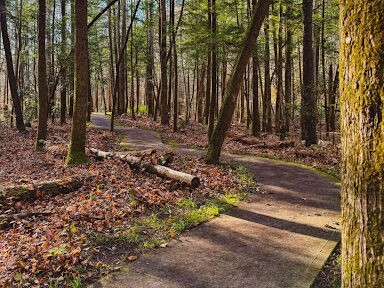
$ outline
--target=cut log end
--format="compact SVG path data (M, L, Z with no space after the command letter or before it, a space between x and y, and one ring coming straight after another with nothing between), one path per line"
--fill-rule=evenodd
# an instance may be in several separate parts
M194 176L191 181L191 185L193 188L197 188L200 184L200 179L198 177Z

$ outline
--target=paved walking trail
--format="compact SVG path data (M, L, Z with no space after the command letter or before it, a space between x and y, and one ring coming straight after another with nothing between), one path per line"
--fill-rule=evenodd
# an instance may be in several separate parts
M285 288L309 288L328 257L340 239L339 212L340 206L339 187L327 177L298 166L247 156L225 154L223 159L240 163L248 167L253 173L262 193L258 193L228 212L183 234L170 242L168 247L156 249L142 256L135 262L128 264L128 270L114 273L96 283L91 287L134 287L139 288L226 287ZM134 128L118 127L116 130L126 135L124 142L128 145L140 149L152 148L161 149L172 149L181 154L188 155L202 155L198 151L168 147L162 143L160 137L155 132ZM93 114L92 122L101 128L108 127L110 121L102 116Z

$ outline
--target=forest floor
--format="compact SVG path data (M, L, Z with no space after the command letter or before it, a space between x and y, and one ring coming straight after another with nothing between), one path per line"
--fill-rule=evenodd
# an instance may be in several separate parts
M200 179L201 185L194 189L174 181L167 180L146 172L131 170L128 165L117 160L97 161L90 156L88 164L77 167L69 167L65 165L70 129L69 125L60 126L54 125L49 129L45 152L34 152L33 147L36 128L34 124L24 135L0 124L0 188L18 184L28 184L56 179L66 179L74 175L81 177L91 176L78 191L54 196L42 195L37 199L29 201L25 200L1 199L0 204L0 218L37 212L43 214L15 220L6 228L0 229L0 287L32 287L36 286L63 287L79 287L118 269L127 261L133 261L143 253L154 247L165 246L168 241L189 227L197 225L235 205L248 194L254 186L252 178L244 168L231 165L213 166L204 164L192 157L173 156L168 166L174 169L197 175ZM87 146L107 151L121 150L118 134L89 128ZM164 152L159 152L149 156L152 162L163 161ZM133 154L140 156L144 155L138 152Z
M32 152L35 133L35 126L23 136L6 127L0 125L0 186L56 179L64 179L73 175L92 176L79 191L53 197L45 195L34 201L19 201L15 203L10 200L1 202L0 215L7 215L44 211L49 216L34 216L29 219L16 219L8 229L0 230L0 282L4 286L28 287L38 285L79 287L119 269L154 247L167 247L173 238L184 230L197 225L236 205L251 192L267 197L261 204L268 208L275 192L261 190L254 186L251 175L241 166L226 164L219 166L204 165L199 159L186 156L173 156L169 167L199 176L202 184L196 189L140 171L131 170L128 165L115 160L96 161L92 157L88 164L76 168L64 166L70 127L54 125L50 130L45 153ZM280 140L274 135L254 145L255 139L239 132L243 127L237 125L231 128L230 140L226 142L225 150L273 158L294 160L337 175L338 148L316 147L306 148L296 141L294 147L282 148ZM134 126L158 131L169 148L186 147L182 143L187 141L189 147L202 148L206 147L205 127L197 123L183 128L177 133L172 133L170 128L155 125L147 118L141 116ZM88 128L88 146L106 151L131 150L120 134ZM165 152L158 151L148 160L161 163ZM306 199L308 206L318 205L315 199ZM129 118L120 118L118 124L130 123ZM240 141L251 138L252 145ZM128 153L143 156L141 151ZM331 223L322 225L327 228Z
M320 145L305 146L300 139L300 131L296 129L290 132L286 139L281 140L279 136L269 133L262 133L260 137L254 137L250 135L250 129L247 129L245 124L241 124L234 120L223 146L223 150L230 153L245 154L273 159L299 163L314 168L340 179L340 169L339 165L341 161L339 145L340 139L339 134L330 135L328 141L324 140L320 141ZM164 143L174 147L183 147L195 149L202 149L206 148L208 144L207 133L207 126L203 124L192 121L187 124L182 120L179 121L179 130L174 134L172 123L168 126L164 126L145 115L136 115L136 119L132 120L130 115L125 115L118 118L117 123L130 127L136 127L155 131L161 134Z

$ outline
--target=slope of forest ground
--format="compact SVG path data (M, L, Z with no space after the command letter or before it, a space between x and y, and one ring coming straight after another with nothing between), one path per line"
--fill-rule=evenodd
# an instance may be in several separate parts
M197 159L174 155L168 165L170 168L199 176L202 185L194 189L177 182L161 178L143 171L131 170L128 165L117 160L107 159L103 161L97 161L90 157L88 163L79 167L69 167L65 165L70 125L59 126L54 124L50 129L45 152L33 152L36 128L34 124L24 135L0 124L0 187L57 179L66 179L74 175L87 178L84 182L84 186L77 191L56 196L40 195L35 201L7 199L3 199L0 204L1 220L11 215L30 215L30 217L14 219L8 227L0 228L0 287L30 287L38 285L54 287L79 287L115 270L125 261L134 261L140 254L153 247L165 247L168 240L182 231L203 222L236 204L250 192L256 189L252 178L244 168L226 164L219 166L206 165ZM118 139L116 134L89 128L87 146L110 151L122 148L115 144ZM136 152L136 156L149 157L148 161L156 162L163 161L164 154L157 152L149 156Z
M312 167L340 179L340 169L339 165L341 160L339 145L339 134L330 135L328 141L321 140L319 145L305 146L300 139L300 133L297 129L291 132L287 138L282 141L278 135L264 133L259 137L253 137L248 133L245 125L234 121L228 133L223 146L223 150L231 153L246 154L273 159L294 162ZM190 148L203 149L207 147L208 143L206 125L192 121L187 124L180 120L178 132L174 133L172 129L172 125L165 126L153 121L152 118L145 115L137 115L135 120L131 119L130 115L123 115L117 120L123 125L156 131L160 133L164 142L172 146L176 146L181 145Z

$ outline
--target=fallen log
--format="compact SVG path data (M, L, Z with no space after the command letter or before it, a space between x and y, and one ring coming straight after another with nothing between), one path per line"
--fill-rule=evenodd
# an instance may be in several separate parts
M258 139L253 138L245 136L241 136L237 137L234 137L233 140L240 143L244 145L248 145L252 146L252 148L266 149L270 149L274 150L279 149L291 148L295 146L295 142L293 141L282 141L276 144L268 145L264 142L262 142Z
M52 214L51 212L30 212L28 213L19 214L9 215L0 215L0 229L7 229L12 223L18 219L24 219L36 216L48 216Z
M75 191L82 187L84 183L84 179L77 177L71 177L70 179L64 180L55 180L44 182L39 183L35 182L28 184L22 185L18 185L6 187L0 187L0 201L9 200L32 200L36 198L41 195L49 195L54 196L59 194L63 194Z
M101 151L96 149L88 148L91 153L93 157L97 158L108 159L115 158L119 159L124 162L129 164L131 168L139 169L143 169L151 173L159 175L165 177L169 179L180 181L190 186L195 188L199 186L200 182L199 178L193 175L178 171L172 169L161 165L153 164L143 161L143 158L133 156L126 154L109 152Z

